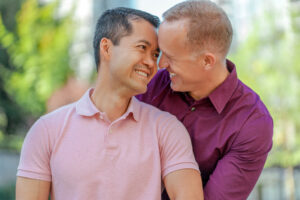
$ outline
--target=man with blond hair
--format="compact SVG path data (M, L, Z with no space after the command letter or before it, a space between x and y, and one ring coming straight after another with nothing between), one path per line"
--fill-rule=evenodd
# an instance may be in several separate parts
M205 200L237 200L246 199L253 188L262 170L268 154L272 147L273 121L267 109L257 94L238 79L235 65L226 58L231 44L233 31L231 24L225 12L217 5L210 1L185 1L170 8L163 15L163 21L159 28L158 37L158 42L162 53L159 62L159 67L162 68L151 81L145 94L137 96L141 100L173 114L185 125L191 137L195 156L201 172L204 189Z

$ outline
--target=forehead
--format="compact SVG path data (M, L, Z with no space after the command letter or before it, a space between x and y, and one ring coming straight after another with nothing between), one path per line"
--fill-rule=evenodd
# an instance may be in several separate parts
M172 22L165 21L160 25L158 33L158 39L159 45L162 50L176 51L177 50L186 49L187 47L187 36L188 24L187 20L178 20L174 21L170 21Z

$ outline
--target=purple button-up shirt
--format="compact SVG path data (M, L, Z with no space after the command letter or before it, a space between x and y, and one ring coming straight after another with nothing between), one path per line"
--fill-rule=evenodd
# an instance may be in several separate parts
M230 74L223 83L219 86L206 98L196 101L186 93L177 92L171 91L169 73L165 70L160 70L149 84L147 93L137 96L140 100L153 105L176 116L186 127L191 137L195 156L200 168L204 187L205 199L217 200L222 199L239 200L246 199L253 188L262 170L268 154L272 146L273 124L272 118L267 109L257 94L238 79L235 67L233 63L227 60L227 67L230 72Z

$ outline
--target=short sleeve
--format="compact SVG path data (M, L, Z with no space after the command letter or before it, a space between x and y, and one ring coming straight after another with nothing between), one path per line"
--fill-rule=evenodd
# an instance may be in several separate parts
M161 161L162 173L162 177L164 177L171 172L182 169L194 169L200 171L194 157L191 141L190 137L185 127L172 115L167 121L161 121L164 122L160 124L159 139L160 151Z
M24 141L22 148L19 165L18 167L17 176L19 176L33 179L37 179L47 181L51 181L50 158L50 154L51 154L49 142L49 137L45 123L43 119L39 119L31 128L27 134Z

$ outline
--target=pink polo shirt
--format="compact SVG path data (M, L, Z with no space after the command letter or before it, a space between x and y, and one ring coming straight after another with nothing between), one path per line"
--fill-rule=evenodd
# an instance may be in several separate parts
M108 121L106 115L98 110L89 98L94 89L90 89L79 101L61 108L40 118L32 127L26 136L23 146L17 176L43 180L52 182L52 199L59 200L71 199L128 200L150 200L161 199L161 179L169 173L180 169L189 168L199 170L195 161L189 136L185 128L175 117L152 106L141 102L133 97L125 114L113 122Z

